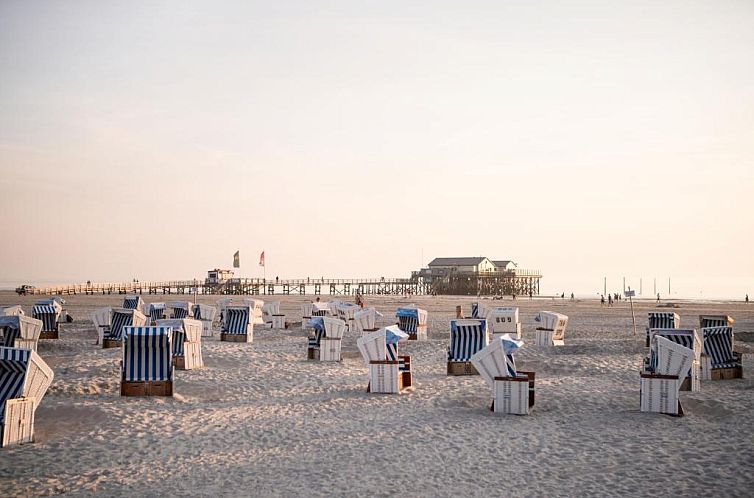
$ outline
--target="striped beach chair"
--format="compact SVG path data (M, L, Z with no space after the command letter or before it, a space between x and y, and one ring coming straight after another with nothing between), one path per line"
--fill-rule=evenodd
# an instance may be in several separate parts
M111 326L112 312L112 308L106 307L95 310L92 314L91 318L97 332L98 339L96 344L102 344L105 335L108 334Z
M535 334L535 344L538 346L560 346L564 345L564 335L569 319L567 315L549 311L541 311L535 315L534 320L540 324L536 327Z
M341 361L341 353L342 339L347 326L344 320L331 317L314 317L310 319L309 326L313 330L313 334L308 336L307 345L307 360L330 361Z
M411 306L413 307L401 307L396 310L396 316L398 319L398 325L401 331L409 335L409 340L427 340L427 311Z
M521 324L519 318L519 308L515 307L495 307L489 309L486 314L486 318L490 333L493 339L500 337L505 334L509 334L514 336L519 339L521 338Z
M355 312L353 318L354 330L362 334L373 332L379 329L376 324L378 318L384 316L377 311L373 306L369 308L363 309Z
M646 339L645 343L646 347L650 347L650 329L661 329L680 328L680 319L679 315L673 312L655 311L648 313L648 326L646 329Z
M699 318L700 325L700 329L715 327L733 327L735 322L733 318L727 315L700 315Z
M693 355L692 362L687 377L683 380L679 389L685 391L697 391L700 389L701 371L701 355L703 347L700 334L694 329L666 328L654 328L650 330L650 342L655 336L661 337L692 351ZM656 367L656 348L651 347L649 356L644 361L645 366L644 370L650 372L657 372Z
M514 357L517 350L523 346L523 342L507 333L493 340L485 347L471 357L471 363L491 389L493 401L490 410L497 413L528 415L535 402L535 373L517 370Z
M11 348L27 349L37 351L38 342L42 329L43 325L41 321L24 315L16 315L14 316L0 316L0 346Z
M128 326L123 328L123 338L121 380L121 396L173 396L173 389L172 336L173 332L171 327L156 326L142 327L134 327Z
M166 309L167 307L165 303L161 302L157 303L149 303L148 314L150 320L150 324L154 324L157 320L161 320L166 318Z
M193 305L188 301L177 301L169 304L169 307L173 310L169 318L178 319L192 318L192 309Z
M645 368L640 374L640 411L662 413L677 416L683 416L683 411L679 394L683 384L691 374L698 353L692 349L659 334L653 333L650 342L650 358L645 363Z
M234 306L232 305L225 308L223 324L221 330L221 341L238 342L253 342L252 308L249 306Z
M147 323L147 317L138 310L134 309L115 308L111 310L110 329L105 331L103 335L102 344L102 349L111 348L121 348L123 339L123 332L125 327L144 327Z
M25 313L20 305L9 306L0 308L0 316L12 316L25 315Z
M484 303L477 302L471 304L471 318L486 318L490 308Z
M317 316L326 316L330 315L330 308L329 303L325 302L316 302L312 304L312 317Z
M173 362L176 369L183 370L190 370L204 367L201 349L202 322L198 320L187 318L182 319L165 319L157 321L156 326L172 328L172 350Z
M0 446L28 443L33 441L34 412L41 402L54 377L53 372L37 353L28 349L0 347Z
M56 301L51 299L37 302L32 308L32 317L42 321L43 325L42 331L40 335L40 339L59 339L59 321L62 310L62 306Z
M213 325L215 318L217 315L217 308L203 304L195 304L193 307L193 318L201 321L203 326L202 335L204 337L211 337L213 334Z
M136 295L127 295L124 299L122 308L127 309L136 309L142 312L144 303L140 296Z
M703 348L701 367L702 371L701 376L703 380L725 380L742 378L742 355L734 351L734 335L732 326L713 326L700 329Z
M408 389L413 389L411 357L407 355L398 355L398 342L408 338L408 334L402 331L396 326L390 326L368 333L357 339L357 346L365 362L369 368L369 383L366 392L377 393L400 393Z
M487 320L483 319L461 319L461 320L450 320L450 342L448 350L447 367L447 375L451 376L466 375L478 375L478 373L471 363L471 357L489 344L489 335L487 327Z

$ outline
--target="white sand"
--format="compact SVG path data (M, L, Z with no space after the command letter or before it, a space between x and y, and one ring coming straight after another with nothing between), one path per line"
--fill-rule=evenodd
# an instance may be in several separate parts
M639 413L639 378L647 310L656 309L651 301L637 305L639 334L632 337L628 302L608 310L597 303L518 299L527 347L517 356L518 368L537 371L536 405L528 418L489 413L490 393L480 377L448 377L444 374L448 324L456 304L463 303L468 314L470 298L410 298L430 312L430 341L404 344L399 348L413 357L415 392L401 395L369 395L365 392L367 371L356 349L353 332L344 340L344 360L340 365L305 362L306 335L297 327L287 331L257 330L253 344L220 343L218 333L203 344L205 369L177 372L174 399L119 397L119 349L99 350L88 314L93 308L122 303L122 296L71 296L66 306L77 322L63 325L60 341L41 341L39 352L55 371L55 380L36 415L36 443L29 445L0 449L0 496L85 495L95 491L104 496L161 495L189 496L408 495L425 496L693 495L752 496L754 485L754 343L739 341L737 349L744 352L744 380L705 382L700 393L682 393L685 418ZM734 315L739 339L754 331L754 306L726 303L683 303L678 310L683 325L696 326L699 312ZM570 315L565 348L533 348L534 312L548 308ZM312 297L276 296L289 320L300 320L299 303ZM404 299L366 296L385 315L384 325ZM35 298L0 292L0 305L23 304L27 310ZM171 296L143 296L146 302L170 300ZM199 297L200 302L213 303L216 297Z

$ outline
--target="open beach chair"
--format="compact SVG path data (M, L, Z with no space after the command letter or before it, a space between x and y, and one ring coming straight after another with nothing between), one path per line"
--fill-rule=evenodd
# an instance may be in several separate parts
M253 342L253 326L252 322L253 318L253 312L251 307L247 305L241 306L230 305L225 308L224 315L221 331L221 341L238 342Z
M679 315L673 312L658 311L648 312L648 325L646 329L646 339L645 343L646 347L650 347L650 329L661 329L680 328L680 319Z
M123 338L121 378L121 396L173 396L173 390L172 335L172 328L160 326L137 327L125 326L123 330Z
M112 308L106 307L95 310L92 314L91 318L97 332L98 339L96 344L102 344L105 336L109 331L111 326L112 312Z
M521 324L519 318L519 308L515 307L494 307L488 309L485 316L489 328L489 332L494 339L505 334L509 334L521 340Z
M308 337L307 348L307 360L330 361L341 361L342 338L346 329L346 322L340 319L331 317L311 317L309 324L314 333Z
M700 315L699 318L700 325L700 329L715 327L733 327L735 322L733 318L727 315Z
M568 322L568 316L559 313L547 311L542 311L535 315L534 320L540 324L535 331L535 344L538 346L560 346L564 345L564 335Z
M188 301L176 301L169 304L169 307L173 310L169 318L178 319L192 318L192 310L193 304Z
M137 295L127 295L124 299L122 309L136 309L143 313L144 302L141 297Z
M0 347L0 447L33 442L34 418L36 409L40 404L54 377L53 372L37 353L29 349Z
M57 300L51 299L38 301L32 308L32 317L42 321L43 325L42 331L40 335L40 339L59 339L59 324L62 311L62 306Z
M485 347L472 356L471 363L491 389L493 399L490 410L496 413L501 413L521 415L528 415L535 402L535 373L517 370L513 355L524 343L509 334L506 334L493 340Z
M701 380L721 380L738 379L743 377L742 364L742 354L734 351L734 335L732 326L712 326L701 329L701 338L703 346L701 358Z
M165 303L161 302L157 303L149 303L148 314L150 320L150 324L154 324L157 320L161 320L166 318L166 309L167 307Z
M325 302L313 302L312 305L312 317L317 316L326 316L330 315L330 307L329 303Z
M373 307L369 307L355 312L353 322L354 330L362 334L373 332L379 329L376 324L378 317L384 316Z
M692 363L686 378L682 380L679 389L683 391L699 391L701 378L701 355L703 347L701 336L695 329L665 328L650 329L650 338L657 336L667 339L674 343L691 350L693 354ZM645 371L656 372L653 366L653 355L655 352L655 348L650 348L650 355L644 361Z
M25 313L20 305L13 305L9 306L0 308L0 316L12 316L25 315Z
M172 355L174 367L180 370L190 370L204 367L201 348L202 321L188 318L183 319L165 319L157 321L156 326L161 327L168 327L172 328Z
M252 317L251 321L252 325L258 324L260 325L264 325L263 313L263 309L265 302L262 300L250 298L244 298L243 301L243 305L250 307L251 311Z
M144 327L147 323L147 317L138 310L134 309L114 308L111 311L110 328L104 332L102 340L102 348L121 348L123 339L123 329L128 326L135 327Z
M427 311L411 306L413 307L401 307L397 309L396 316L398 319L398 325L401 330L409 335L409 340L427 340Z
M650 357L645 363L645 368L640 374L640 411L645 412L652 412L678 416L683 416L683 410L679 394L682 385L689 376L697 354L694 350L658 334L652 334Z
M407 355L398 355L398 342L409 338L407 334L394 325L368 333L357 339L357 346L365 362L369 368L369 383L366 392L377 393L386 393L397 394L413 388L411 357Z
M479 374L471 363L471 357L489 344L489 334L487 326L488 322L484 319L459 319L461 320L450 320L450 342L448 350L447 369L447 375L451 376L468 375L477 375Z
M202 337L212 337L213 333L213 325L215 318L217 315L217 308L204 304L195 304L193 307L193 318L201 321L203 326L202 333Z
M43 325L41 321L24 315L16 315L14 316L0 316L0 346L11 348L27 349L37 351L38 342L42 329Z

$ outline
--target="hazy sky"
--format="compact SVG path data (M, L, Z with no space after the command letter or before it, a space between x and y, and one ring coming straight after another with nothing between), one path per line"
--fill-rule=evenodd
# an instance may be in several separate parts
M0 282L63 282L196 277L215 267L229 267L234 251L241 250L241 276L262 276L257 255L266 250L267 276L294 277L404 276L436 256L485 255L543 271L542 291L595 293L606 275L616 291L623 275L651 290L652 278L673 278L677 295L754 297L754 220L754 1L471 1L195 2L7 1L0 2L0 172L3 245L0 251Z

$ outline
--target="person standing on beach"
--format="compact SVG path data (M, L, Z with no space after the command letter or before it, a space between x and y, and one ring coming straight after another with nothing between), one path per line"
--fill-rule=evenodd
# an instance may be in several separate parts
M748 305L749 301L749 297L747 293L745 297L745 301Z
M659 304L660 300L660 293L657 293L657 301Z
M608 294L608 307L612 307L613 303L613 298L611 294Z
M604 295L601 295L601 306L603 306L604 308L605 300Z

